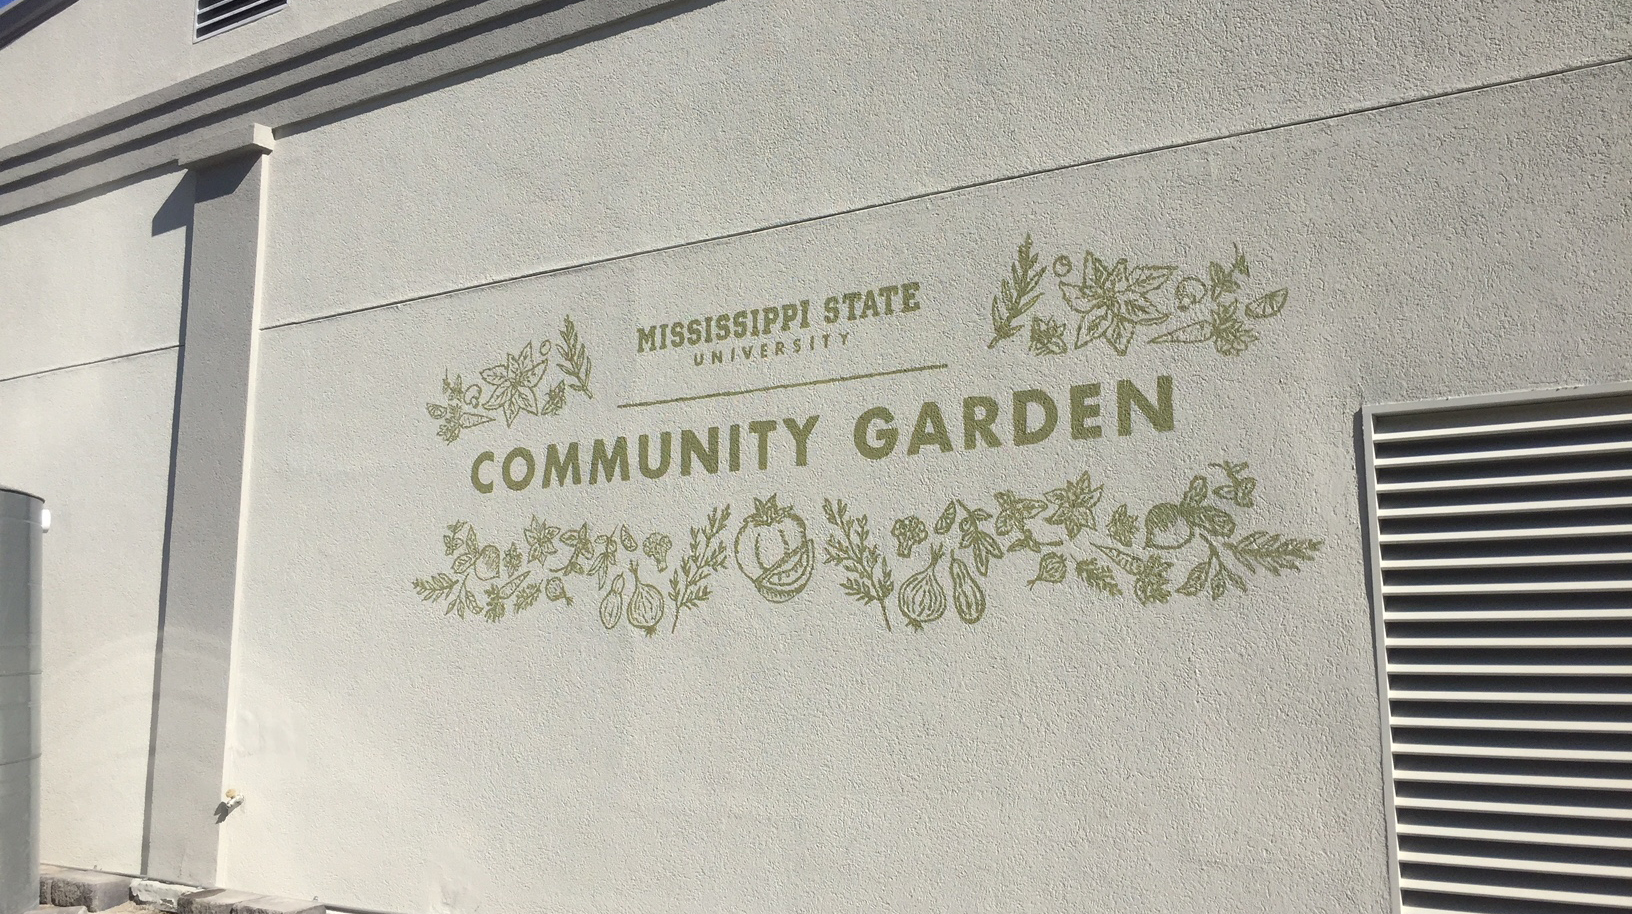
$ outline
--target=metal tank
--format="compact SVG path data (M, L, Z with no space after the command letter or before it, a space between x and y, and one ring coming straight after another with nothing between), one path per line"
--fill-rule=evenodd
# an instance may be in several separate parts
M40 697L41 562L41 537L49 517L40 498L18 491L0 487L0 914L19 914L39 906L39 853L38 849Z

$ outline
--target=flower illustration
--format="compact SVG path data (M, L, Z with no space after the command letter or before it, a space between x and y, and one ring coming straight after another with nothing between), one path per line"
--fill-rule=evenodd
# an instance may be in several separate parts
M1150 294L1161 288L1178 269L1173 266L1130 265L1124 258L1109 266L1090 251L1084 254L1081 284L1061 282L1060 289L1067 305L1082 316L1078 325L1075 348L1081 349L1096 339L1104 339L1119 355L1125 355L1134 339L1135 326L1163 323L1172 315L1151 301Z
M1065 482L1061 487L1045 493L1044 498L1055 507L1054 513L1044 519L1046 523L1064 526L1068 537L1073 539L1084 529L1097 529L1097 522L1092 511L1100 502L1104 486L1093 486L1090 473L1085 470L1077 480Z
M1245 351L1251 343L1259 339L1258 334L1240 319L1233 303L1216 305L1212 314L1212 338L1216 349L1221 355L1232 356L1239 355Z
M1131 548L1140 529L1137 515L1132 514L1125 503L1116 508L1107 524L1107 533L1116 541L1125 547Z
M1014 491L999 491L993 495L999 506L995 522L996 533L1001 537L1026 531L1026 521L1037 516L1047 507L1047 503L1041 500L1019 496Z
M533 345L530 341L520 352L507 355L503 363L484 369L480 375L490 386L489 396L481 408L502 410L508 428L522 412L538 416L539 408L537 389L549 367L547 344L540 354L543 358L535 357Z
M561 532L559 527L549 525L534 515L530 523L524 528L523 537L528 548L527 562L543 565L546 558L557 553L559 549L555 539Z

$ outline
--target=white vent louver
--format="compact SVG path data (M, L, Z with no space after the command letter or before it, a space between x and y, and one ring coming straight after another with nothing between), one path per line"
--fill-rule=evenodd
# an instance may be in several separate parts
M195 41L217 34L266 16L286 6L288 0L198 0L195 18Z
M1632 909L1632 395L1631 391L1473 405L1444 404L1367 410L1378 637L1392 754L1392 800L1402 911L1498 914L1583 914Z

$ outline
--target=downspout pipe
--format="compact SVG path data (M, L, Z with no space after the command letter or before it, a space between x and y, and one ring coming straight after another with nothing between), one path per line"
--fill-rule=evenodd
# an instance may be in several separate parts
M17 490L0 488L0 914L23 914L39 905L39 796L41 641L42 535L50 520L41 498Z

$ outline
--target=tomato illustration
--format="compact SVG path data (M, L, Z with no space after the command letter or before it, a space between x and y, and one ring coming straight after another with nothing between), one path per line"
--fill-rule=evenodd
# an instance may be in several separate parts
M756 499L754 511L745 517L735 539L734 550L739 567L763 597L775 603L786 602L801 593L811 579L815 564L814 542L809 539L804 521L792 508L779 505L776 494L764 500Z

